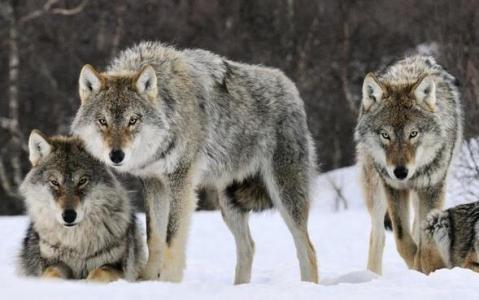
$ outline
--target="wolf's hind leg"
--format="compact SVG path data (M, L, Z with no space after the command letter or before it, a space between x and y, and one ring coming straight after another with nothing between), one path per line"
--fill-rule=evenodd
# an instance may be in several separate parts
M234 283L237 284L249 283L251 278L252 267L255 248L254 242L251 236L250 230L248 222L249 218L249 212L245 211L240 208L234 207L232 203L234 199L230 198L235 196L226 191L222 191L219 196L220 205L222 216L229 229L232 233L234 237L236 246L236 264L235 279Z
M49 279L67 279L72 278L72 272L70 268L65 264L61 263L59 263L47 267L43 272L41 276L42 278Z
M366 202L371 221L371 229L369 243L369 247L367 268L373 272L378 274L382 274L382 264L385 242L385 236L384 219L386 214L387 208L384 191L379 177L374 169L362 167L361 180L364 198Z
M301 280L316 283L319 281L316 253L310 239L307 226L309 213L309 176L300 165L291 164L288 166L277 166L273 175L265 175L264 180L273 203L278 209L293 237L300 266Z
M123 272L113 267L108 265L104 265L104 266L94 269L90 271L87 277L87 281L103 283L107 283L119 280L123 277Z

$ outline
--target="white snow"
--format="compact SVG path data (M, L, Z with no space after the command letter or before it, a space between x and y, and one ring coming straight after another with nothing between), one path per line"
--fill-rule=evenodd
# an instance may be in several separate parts
M399 299L470 299L479 299L479 274L464 269L440 270L428 276L409 270L396 252L392 234L388 232L384 260L384 276L378 276L365 270L369 231L369 217L363 205L357 181L356 168L350 167L325 174L318 178L315 193L314 205L310 217L310 232L319 257L321 281L319 285L300 282L298 265L291 236L277 212L265 213L253 215L250 222L256 245L256 253L251 284L236 286L232 285L235 262L235 250L233 238L223 222L219 212L205 212L195 213L190 234L187 268L183 282L179 284L156 282L129 283L121 281L105 285L90 284L80 281L46 281L22 278L15 275L15 258L28 221L26 217L0 217L0 224L0 299L69 299L229 299ZM331 187L331 180L344 187L344 194L350 209L334 211L335 194Z

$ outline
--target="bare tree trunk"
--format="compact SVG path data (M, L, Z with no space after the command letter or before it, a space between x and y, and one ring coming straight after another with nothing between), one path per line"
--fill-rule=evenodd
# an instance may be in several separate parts
M0 159L0 183L3 189L7 194L12 195L13 188L12 187L4 164L2 159Z
M355 115L357 115L358 111L357 107L350 89L349 74L350 52L350 41L351 37L349 19L349 13L347 7L343 1L340 6L340 15L342 19L342 67L340 71L340 75L343 93L346 101L351 112Z
M118 4L115 9L116 19L116 23L117 21L115 32L112 41L112 54L111 52L112 57L116 56L119 50L120 41L122 36L123 36L124 26L124 14L126 10L126 6L123 2L123 4Z
M306 36L306 40L302 46L298 51L299 52L296 64L297 64L296 75L297 81L303 81L306 75L308 52L310 50L311 46L314 41L316 30L316 28L319 24L319 20L316 15L313 20Z
M334 152L332 156L332 168L335 169L341 167L341 160L343 156L342 154L341 141L341 137L339 128L340 124L336 121L334 125L333 146Z
M13 174L13 179L16 186L19 186L22 180L22 173L20 156L22 151L21 142L21 131L19 125L18 84L19 64L18 31L15 13L13 8L14 2L13 0L10 2L9 39L8 43L9 47L9 57L8 64L9 68L8 81L9 116L12 123L12 136L11 143L14 150L11 157L11 162Z
M348 69L349 69L350 55L350 30L349 25L347 20L345 19L343 23L343 39L342 44L343 64L341 72L341 81L342 85L343 93L348 104L348 106L352 113L357 115L358 111L354 98L350 90L349 74Z
M2 118L2 127L8 131L11 137L9 141L3 145L3 148L9 147L8 155L3 155L0 164L0 182L3 188L8 194L12 195L16 194L16 189L20 184L22 180L21 155L23 150L22 145L22 134L19 125L19 114L18 85L19 63L18 30L14 7L16 1L10 0L1 6L2 13L7 21L8 27L8 89L7 93L8 105L8 114L6 118ZM5 158L10 161L13 183L7 175L8 170L3 160Z

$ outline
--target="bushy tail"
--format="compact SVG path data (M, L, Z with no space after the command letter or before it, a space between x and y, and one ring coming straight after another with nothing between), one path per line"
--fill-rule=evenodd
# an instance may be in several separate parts
M449 214L447 210L443 211L437 209L430 212L427 217L422 229L424 230L427 235L431 238L442 238L449 235L450 223Z
M208 211L215 210L219 209L218 194L217 190L215 188L211 187L206 187L198 190L197 189L198 201L197 206L197 210L206 210Z
M446 267L450 268L452 265L450 257L451 243L451 228L449 211L433 210L428 215L422 229L425 233L427 238L434 242L444 263Z

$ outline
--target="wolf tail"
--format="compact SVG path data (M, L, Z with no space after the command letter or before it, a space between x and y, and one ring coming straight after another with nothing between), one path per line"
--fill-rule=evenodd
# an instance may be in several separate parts
M439 210L432 210L428 215L422 229L426 234L429 239L433 240L445 265L449 268L452 266L451 261L450 249L451 247L451 222L448 210L443 211Z

